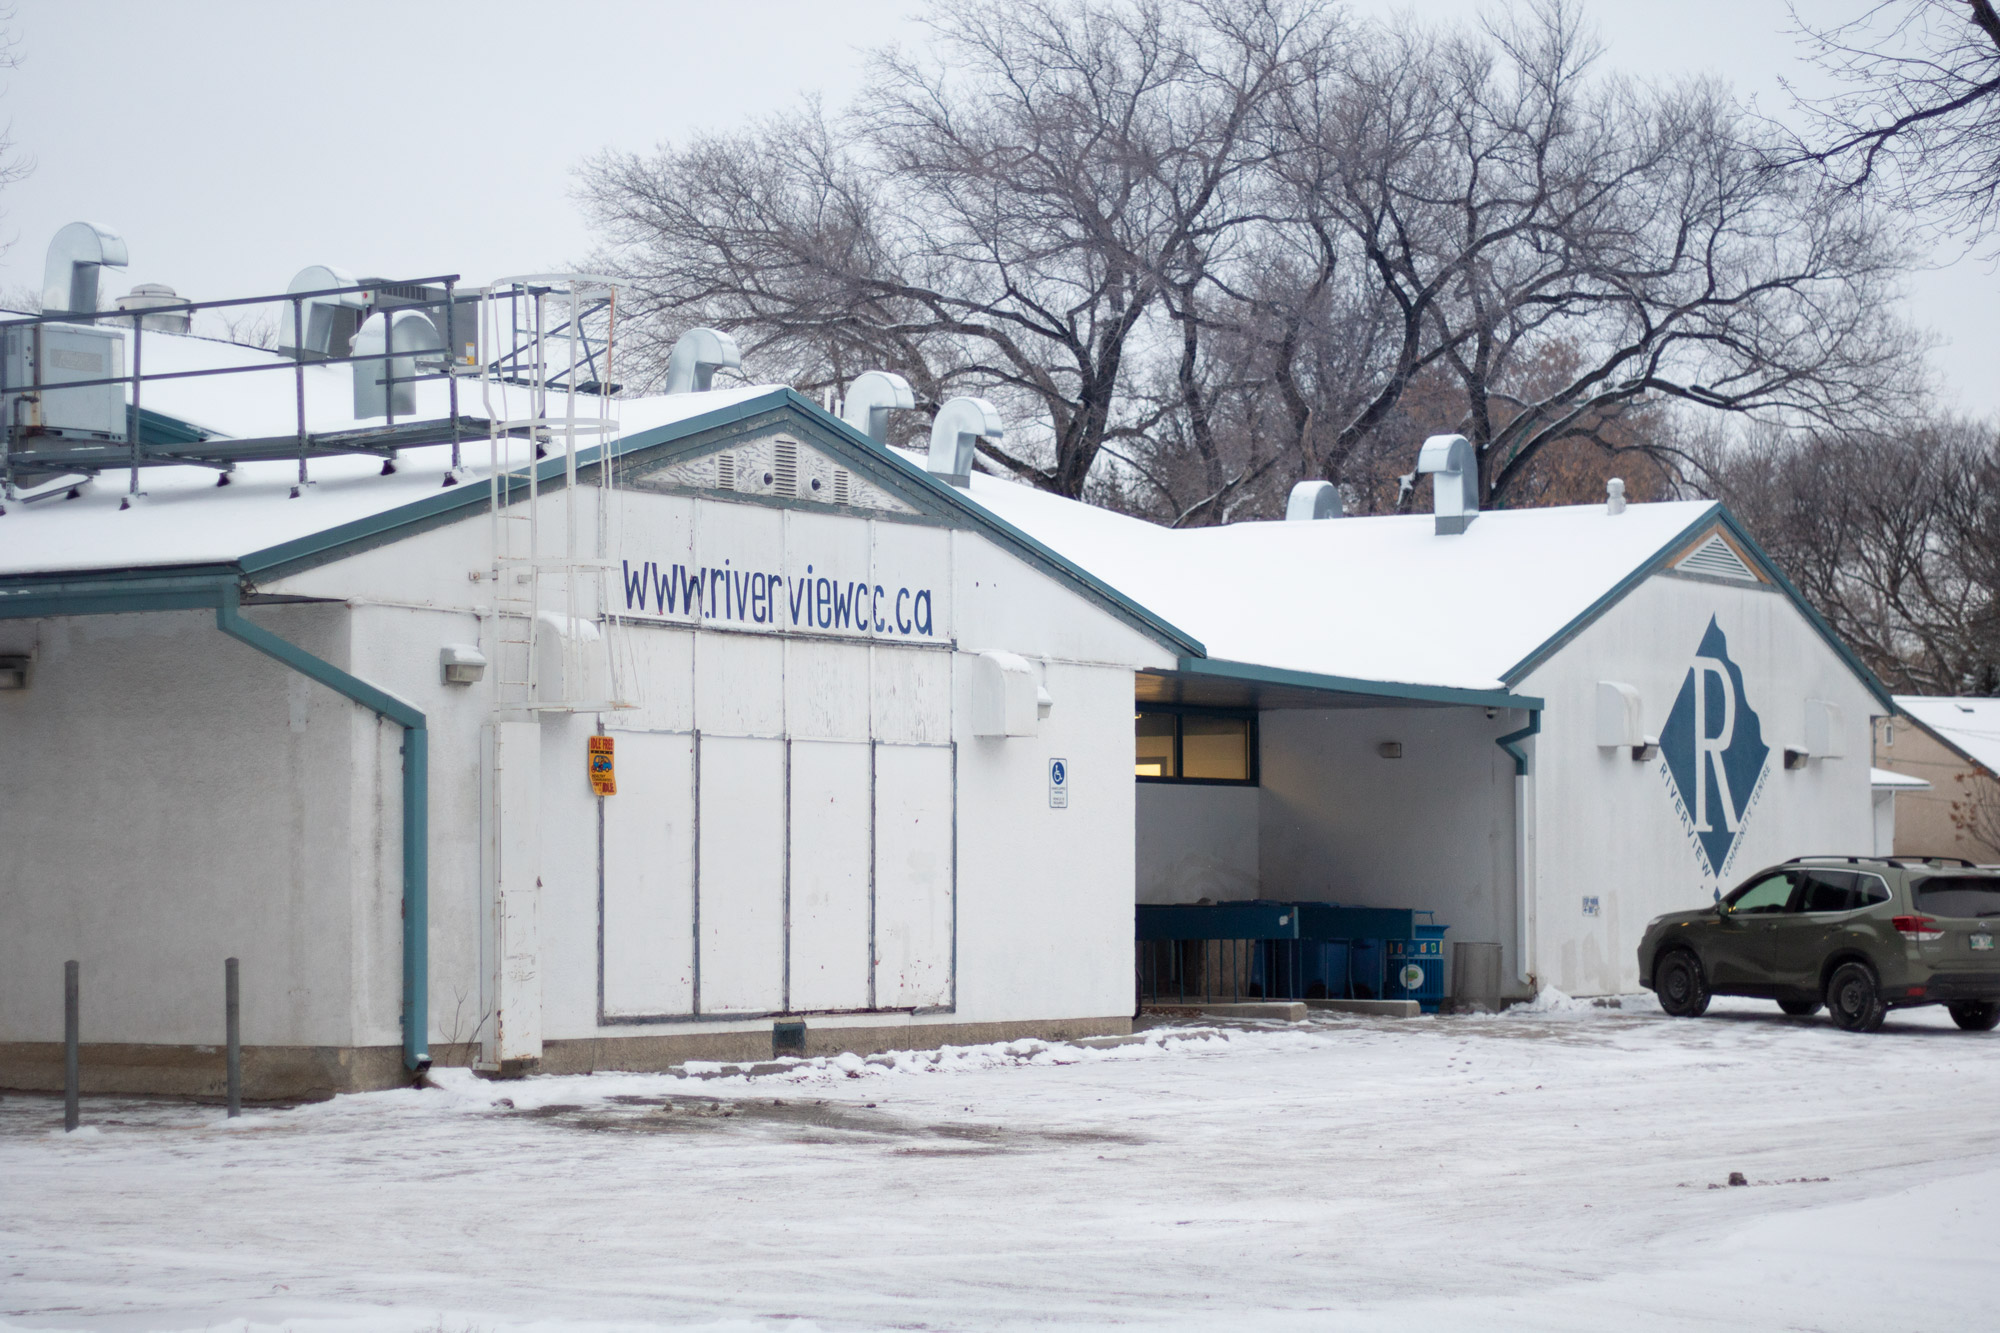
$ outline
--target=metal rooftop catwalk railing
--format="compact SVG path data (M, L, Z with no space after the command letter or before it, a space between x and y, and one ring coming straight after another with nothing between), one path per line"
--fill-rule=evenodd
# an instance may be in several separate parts
M592 310L576 311L577 330L538 328L516 317L505 320L509 346L482 349L477 334L480 304L497 295L480 288L460 288L458 274L407 280L371 280L350 285L251 297L164 303L126 310L78 313L54 311L0 321L0 500L17 499L21 482L128 469L128 499L141 493L140 473L148 467L196 465L216 469L221 486L238 463L297 459L297 489L308 484L310 459L359 455L380 457L389 473L400 450L450 442L453 463L444 484L458 481L462 442L490 434L485 416L460 413L459 379L481 376L518 384L534 381L590 394L617 393L599 368L601 351L581 326ZM331 354L296 345L232 365L146 372L146 338L198 336L158 328L161 318L191 320L196 313L272 305L287 310L292 343L305 344L310 309L316 303L338 303L391 314L398 309L442 310L441 348L399 346L396 319L385 319L380 350ZM221 434L145 406L145 387L169 381L289 372L293 379L294 419L291 431L239 437ZM380 364L371 384L382 395L382 423L313 431L307 419L308 367ZM86 392L122 390L123 412L112 408L82 429L52 423L44 402L83 403ZM450 385L445 415L398 419L398 387L439 380ZM129 372L110 359L44 344L90 338L92 330L108 330L130 339ZM547 340L560 332L573 361L552 370L546 359ZM512 286L501 298L512 305L524 292ZM434 301L411 303L411 294L427 292Z

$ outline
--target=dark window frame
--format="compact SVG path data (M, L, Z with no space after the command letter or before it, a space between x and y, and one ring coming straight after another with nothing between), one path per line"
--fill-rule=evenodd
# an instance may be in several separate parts
M1173 764L1176 776L1151 776L1135 774L1135 783L1253 787L1260 785L1260 749L1259 716L1256 710L1181 705L1141 704L1135 706L1135 714L1169 715L1174 717L1173 742ZM1185 772L1182 718L1187 716L1236 719L1247 722L1247 760L1248 776L1244 778L1215 778L1178 776Z

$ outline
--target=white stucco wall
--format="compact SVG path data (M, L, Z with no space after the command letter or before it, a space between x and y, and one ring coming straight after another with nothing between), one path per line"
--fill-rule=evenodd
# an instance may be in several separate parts
M801 636L750 622L700 629L685 616L657 617L624 632L641 707L601 716L614 737L786 738L937 746L957 784L956 1001L944 1016L964 1023L1129 1013L1133 851L1131 830L1130 728L1133 665L1170 665L1168 650L978 535L923 523L863 519L628 490L621 497L620 538L637 557L676 561L767 565L840 564L891 589L920 579L931 588L932 635ZM443 714L433 723L432 1042L467 1041L481 1018L480 732L488 720L492 684L453 690L436 684L438 646L451 641L491 644L492 624L475 615L486 586L467 577L485 564L483 515L275 582L274 590L356 598L357 672ZM542 1032L546 1039L667 1034L767 1027L770 1019L599 1022L598 803L585 786L585 743L600 717L551 715L542 722L541 892L538 942ZM988 647L1028 656L1055 705L1033 737L975 738L968 703L970 663ZM385 1042L395 1040L399 940L394 912L371 918L368 1012ZM1072 772L1069 808L1049 808L1048 760L1062 757ZM816 1025L870 1025L930 1019L877 1012L812 1017ZM397 849L390 838L381 847L383 883L394 893ZM663 966L687 966L664 947ZM663 825L660 855L675 855Z
M1259 819L1261 792L1256 786L1136 782L1136 884L1138 903L1194 903L1204 898L1220 902L1260 896Z
M1518 724L1518 713L1488 718L1482 708L1280 710L1260 715L1261 756L1260 861L1264 897L1431 910L1448 928L1446 946L1463 941L1502 943L1505 956L1514 953L1514 843L1512 762L1492 741ZM1381 742L1400 742L1403 757L1387 760L1377 752Z
M916 980L899 973L880 1005L919 1004L918 1013L814 1014L815 1026L1111 1017L1130 1013L1134 802L1130 772L1133 668L1171 665L1172 652L981 536L926 520L880 519L632 490L621 494L612 555L789 570L792 563L886 587L883 626L803 635L783 624L656 617L622 636L640 707L604 714L546 714L540 724L539 876L530 968L508 981L507 1004L535 1004L535 1026L547 1040L768 1028L770 1020L600 1022L600 803L586 785L586 739L599 728L692 751L693 735L779 744L901 747L884 764L909 760L898 799L940 812L949 826L897 844L898 854L955 860L955 883L931 940L915 922ZM240 956L249 1045L395 1046L401 1038L400 730L217 631L207 611L0 623L0 650L33 649L33 687L0 695L0 753L35 758L0 769L0 1041L60 1039L62 959L83 960L85 1040L201 1044L220 1040L222 958ZM425 711L430 722L430 1040L439 1059L466 1059L492 1013L490 733L498 672L487 517L479 509L464 519L262 583L255 593L331 600L245 609L250 619ZM1031 736L973 736L970 669L985 648L1025 655L1054 707ZM447 642L480 645L493 663L478 686L445 686L437 655ZM783 807L745 815L745 845L785 838ZM687 927L658 913L640 926L662 932L661 969L672 970ZM907 892L931 872L913 862L884 867L885 892ZM679 855L663 814L660 828L624 850ZM1050 808L1050 759L1068 763L1069 805ZM562 543L560 495L544 507L546 550ZM928 634L896 591L927 587ZM636 793L605 798L646 824ZM793 936L801 967L814 964L810 939ZM649 957L643 936L623 957Z
M1649 578L1518 686L1520 692L1546 698L1543 732L1533 741L1536 841L1535 950L1529 963L1541 980L1574 994L1617 993L1637 988L1636 943L1654 915L1706 902L1762 867L1801 854L1870 854L1874 835L1869 768L1871 717L1881 707L1787 598L1774 591L1664 574ZM1726 636L1729 655L1742 671L1744 699L1760 720L1769 754L1762 786L1720 876L1707 873L1677 810L1658 756L1636 763L1628 752L1596 746L1594 695L1599 679L1634 685L1642 697L1645 732L1659 735L1713 617ZM1813 760L1798 771L1784 769L1782 748L1804 744L1807 700L1831 701L1841 708L1844 757ZM1585 916L1584 896L1598 898L1599 916Z
M1868 779L1870 718L1881 707L1788 599L1773 591L1662 574L1641 584L1518 685L1517 693L1545 699L1542 734L1527 743L1534 773L1523 785L1495 738L1522 725L1523 713L1469 708L1270 711L1260 715L1261 774L1252 833L1238 790L1148 785L1139 788L1139 900L1189 902L1200 896L1252 896L1433 909L1455 942L1497 942L1511 994L1548 984L1580 996L1636 989L1636 944L1650 917L1710 899L1764 865L1807 853L1868 854L1876 841L1875 811ZM1754 803L1720 876L1704 872L1657 755L1643 762L1595 744L1597 682L1617 680L1640 691L1647 734L1659 735L1712 617L1722 630L1770 752ZM1805 747L1808 701L1832 703L1840 710L1841 758L1816 757L1796 771L1783 767L1784 747ZM1532 860L1524 952L1517 861L1518 802L1525 802ZM1244 884L1227 893L1177 888L1189 881ZM1255 879L1238 879L1246 852L1255 857ZM1386 740L1402 744L1401 759L1379 757Z
M31 650L34 660L30 688L0 695L0 1040L53 1041L63 1037L63 960L80 961L82 1031L85 1042L219 1043L223 1038L223 961L241 959L244 1040L252 1044L345 1045L375 1041L364 919L376 894L366 862L399 855L364 784L371 770L395 763L399 731L215 629L214 612L187 611L0 622L0 650ZM246 618L338 664L349 659L349 614L338 605L252 608Z

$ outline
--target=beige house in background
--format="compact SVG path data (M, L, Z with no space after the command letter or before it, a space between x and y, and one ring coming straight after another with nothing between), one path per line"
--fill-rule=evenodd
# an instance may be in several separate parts
M1875 719L1874 767L1907 778L1922 779L1929 790L1895 786L1893 848L1897 855L1947 855L1982 863L2000 862L2000 759L2000 698L1895 696L1900 716ZM1878 801L1884 784L1877 783Z

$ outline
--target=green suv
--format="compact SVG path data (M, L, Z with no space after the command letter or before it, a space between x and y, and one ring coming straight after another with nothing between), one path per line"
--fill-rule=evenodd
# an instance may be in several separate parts
M1875 1031L1890 1009L1942 1003L1962 1029L1984 1032L2000 1024L2000 951L1995 948L1995 927L2000 925L2000 871L1950 859L1809 857L1761 871L1710 907L1664 915L1650 922L1638 949L1639 976L1670 1016L1699 1017L1715 994L1768 998L1792 1016L1811 1016L1824 1002L1836 1024L1851 1032Z

